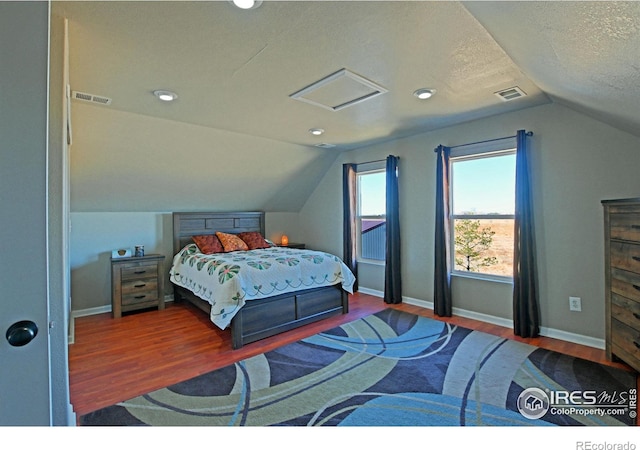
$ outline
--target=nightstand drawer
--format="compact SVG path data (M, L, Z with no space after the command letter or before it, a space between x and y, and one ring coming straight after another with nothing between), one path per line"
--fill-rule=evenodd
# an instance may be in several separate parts
M126 295L136 294L141 292L152 291L157 293L158 286L157 277L152 278L127 281L122 281L121 288L123 297Z
M147 278L152 278L157 277L158 272L158 268L157 263L150 263L146 264L127 265L121 268L121 274L122 280L127 280Z
M142 303L153 302L157 302L158 298L157 289L154 290L149 289L145 290L141 290L136 292L132 292L127 294L123 294L121 300L123 306L128 305L132 305Z

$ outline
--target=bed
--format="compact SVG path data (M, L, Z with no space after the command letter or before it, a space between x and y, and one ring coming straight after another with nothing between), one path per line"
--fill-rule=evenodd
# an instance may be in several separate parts
M237 349L248 343L269 337L331 316L348 313L348 294L353 292L354 276L338 257L324 252L275 246L244 251L204 254L194 242L193 237L213 235L217 232L235 235L256 233L265 234L265 212L173 212L173 250L174 256L169 278L173 284L175 301L188 301L208 314L214 324L223 329L230 327L233 348ZM306 271L334 263L320 275ZM267 277L268 271L275 271L272 279L254 277ZM225 292L220 290L222 284L230 285ZM310 269L305 269L305 264L314 266Z

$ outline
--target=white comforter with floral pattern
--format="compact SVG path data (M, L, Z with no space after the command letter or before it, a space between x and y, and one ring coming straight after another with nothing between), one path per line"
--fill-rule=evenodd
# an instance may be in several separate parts
M279 247L224 253L217 253L208 255L201 253L195 244L188 244L174 258L170 273L170 282L188 289L200 298L211 304L211 321L223 330L230 324L232 318L247 300L258 299L300 290L333 285L341 283L344 290L352 294L355 278L353 274L340 258L328 253L317 251Z

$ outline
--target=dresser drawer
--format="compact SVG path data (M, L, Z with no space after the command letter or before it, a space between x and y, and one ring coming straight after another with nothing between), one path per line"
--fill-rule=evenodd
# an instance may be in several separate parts
M616 294L612 294L611 301L611 317L635 329L640 330L640 302L623 297Z
M640 359L640 331L637 330L615 319L612 322L612 341L613 351L619 356L623 356L618 353L631 358L622 358L633 366L633 362L637 364Z
M631 213L627 214L610 214L610 238L612 239L633 241L640 242L640 213Z
M640 301L640 274L635 273L613 268L611 271L611 292L633 300Z
M145 263L137 264L133 265L129 264L121 268L121 276L123 281L130 280L149 278L157 277L158 271L158 266L155 262L153 263Z
M636 244L620 242L611 242L610 247L610 262L612 267L634 272L640 274L640 244Z

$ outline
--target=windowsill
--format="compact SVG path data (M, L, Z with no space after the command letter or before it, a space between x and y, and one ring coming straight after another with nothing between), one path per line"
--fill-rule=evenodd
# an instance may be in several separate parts
M452 272L451 275L453 277L472 279L482 281L486 281L499 283L506 284L513 284L513 278L509 277L494 275L482 274L474 273L456 272Z
M357 259L357 263L359 264L363 264L379 266L385 266L385 261L376 260L366 259Z

